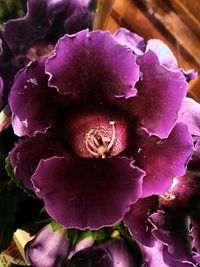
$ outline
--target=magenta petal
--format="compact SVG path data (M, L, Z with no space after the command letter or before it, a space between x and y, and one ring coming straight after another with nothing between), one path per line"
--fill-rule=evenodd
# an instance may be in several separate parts
M163 255L163 251L165 247L163 244L157 241L156 241L153 247L143 246L141 246L141 247L143 251L144 256L144 260L148 267L170 267L164 263ZM144 266L146 266L145 264ZM173 267L175 267L174 265Z
M187 126L179 122L174 128L167 139L161 140L154 136L152 136L141 141L137 152L134 156L136 163L147 173L143 180L143 188L142 197L146 197L155 194L161 194L165 192L170 186L172 182L172 178L174 177L183 175L185 173L186 165L193 151L193 144L192 139L188 131Z
M141 84L138 85L138 95L133 100L133 111L139 119L141 124L149 133L154 134L162 138L167 137L176 122L178 110L180 109L181 103L183 99L187 92L187 84L184 76L181 72L177 72L171 71L160 64L157 57L153 51L150 50L142 56L138 57L137 62L139 64L141 73Z
M160 64L172 70L178 70L178 63L174 55L167 45L160 40L155 39L151 39L147 42L146 51L150 50L154 52L157 56L159 60Z
M66 35L60 39L55 50L55 55L48 60L46 64L46 71L51 75L49 83L52 86L56 87L61 94L71 94L74 99L82 102L94 100L98 101L108 99L112 99L115 97L125 97L127 98L136 94L136 90L134 88L135 83L138 81L139 76L139 72L135 57L129 50L116 42L110 33L102 31L97 31L89 32L86 30L70 36Z
M67 227L76 227L82 229L90 228L95 229L105 226L112 225L122 218L129 208L129 205L136 201L141 193L141 185L144 174L139 168L135 167L131 161L125 158L97 159L86 159L78 158L71 155L64 158L56 157L46 160L42 160L32 178L38 196L44 199L46 210L55 220Z
M181 122L186 123L191 134L195 137L200 138L200 119L199 121L200 115L200 104L194 100L190 98L184 98L180 109L178 115L178 119L177 121Z
M21 53L25 53L28 48L37 40L41 40L49 29L51 24L47 16L47 1L29 0L27 5L28 11L25 17L17 19L10 20L5 24L4 31L4 36L9 45L9 47L13 50L15 54Z
M128 227L133 237L142 244L146 246L152 246L155 244L155 240L154 236L152 236L151 230L153 229L152 225L149 221L148 218L151 214L152 213L156 211L158 206L158 200L157 196L151 196L151 197L140 199L135 203L131 205L129 212L125 215L124 220L125 223Z
M139 55L143 55L143 54L145 50L145 46L144 39L138 35L129 31L128 30L124 28L121 28L115 32L114 35L114 39L119 43L131 49L135 54Z
M47 129L53 125L54 115L57 109L57 105L55 103L55 95L57 92L52 88L47 87L48 76L44 72L44 61L39 61L41 62L36 61L32 63L18 73L16 77L15 82L11 90L9 97L9 102L12 112L16 115L23 125L24 129L26 129L26 134L32 136L39 132L44 133ZM19 131L14 128L15 133ZM17 126L14 122L13 127Z
M39 136L32 138L20 140L13 149L10 153L10 157L12 168L13 166L16 181L20 183L28 189L34 191L32 183L30 179L32 175L37 167L41 159L45 159L54 156L59 156L64 155L64 151L62 145L59 141L49 137L47 136Z

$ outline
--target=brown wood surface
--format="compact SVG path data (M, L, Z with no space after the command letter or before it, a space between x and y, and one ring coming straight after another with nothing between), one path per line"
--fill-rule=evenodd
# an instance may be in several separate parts
M113 32L120 27L125 27L138 34L144 37L145 41L153 38L160 39L168 45L175 55L178 61L180 66L187 70L192 68L200 73L200 0L116 0L111 13L111 16L107 22L106 29L107 29ZM200 101L200 78L197 78L196 81L190 82L190 95L197 100Z

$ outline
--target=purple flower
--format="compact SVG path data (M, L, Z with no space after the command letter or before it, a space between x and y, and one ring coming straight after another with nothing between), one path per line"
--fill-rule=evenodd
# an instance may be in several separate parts
M53 47L59 38L66 33L71 34L86 28L91 27L94 15L93 13L89 11L89 1L77 0L45 0L41 1L35 0L27 0L27 13L25 17L11 20L5 23L4 30L4 37L8 43L9 46L16 58L17 64L20 66L25 64L30 60L34 60L38 58L52 53Z
M25 17L10 20L5 23L2 31L0 31L0 112L7 104L7 100L10 89L13 84L15 74L19 69L23 67L29 62L47 55L51 54L58 39L66 33L74 33L82 29L91 28L94 15L94 13L89 10L89 5L90 1L78 0L27 0L27 13ZM9 117L7 113L5 119L0 124L0 131L9 123Z
M13 127L16 134L23 137L16 145L10 155L16 178L18 182L36 193L38 197L43 198L47 212L60 223L67 227L89 228L94 229L111 225L122 219L132 205L139 198L163 193L170 187L173 177L184 175L187 162L192 153L193 147L192 139L187 127L180 118L177 123L178 112L187 91L187 84L185 74L179 69L169 69L153 50L145 48L140 36L139 37L122 29L113 36L107 32L99 31L89 32L85 30L73 35L66 35L59 40L52 57L33 62L18 73L9 96L9 102L13 115Z
M158 253L166 265L172 267L183 266L187 267L192 266L197 266L200 262L200 234L199 230L200 224L199 208L200 186L200 177L199 173L200 169L200 140L195 145L195 150L191 159L188 165L186 175L179 177L175 177L169 190L165 193L159 196L153 196L146 198L140 199L134 204L126 215L124 219L131 233L142 245L146 261L151 263L150 266L158 266L151 255Z
M36 267L60 267L64 266L70 247L70 243L65 230L61 228L55 231L52 230L51 225L47 225L38 232L34 239L28 242L25 247L25 252L27 259L31 265L35 266Z
M94 245L91 243L92 237L88 237L83 240L79 241L76 246L77 247L76 251L72 256L70 253L70 242L67 236L67 231L63 229L52 231L51 226L47 225L36 235L34 239L26 244L25 249L26 256L29 262L35 267L82 267L86 266L105 267L135 267L137 266L135 262L134 257L128 248L126 242L121 238L113 238L109 240L98 245Z

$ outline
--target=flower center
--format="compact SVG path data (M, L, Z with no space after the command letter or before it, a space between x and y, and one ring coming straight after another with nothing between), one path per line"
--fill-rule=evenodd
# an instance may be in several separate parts
M101 135L103 134L99 131L94 129L91 129L86 135L86 147L88 151L92 156L100 158L106 158L106 156L109 152L112 147L113 147L116 135L115 127L115 123L114 121L110 121L110 125L112 125L112 137Z
M128 145L129 133L127 123L125 118L121 114L119 115L103 110L95 111L97 110L90 110L84 111L74 112L65 117L65 133L66 139L68 143L74 152L79 156L89 158L99 158L103 159L114 156L122 152Z

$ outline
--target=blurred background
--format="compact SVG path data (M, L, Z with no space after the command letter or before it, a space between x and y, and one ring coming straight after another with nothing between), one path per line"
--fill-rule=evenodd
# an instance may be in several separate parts
M144 37L145 41L152 38L160 39L168 45L175 55L178 61L180 66L186 70L193 68L195 70L200 74L200 0L115 0L110 16L104 28L113 32L120 27L125 27L134 32ZM198 76L196 80L190 83L190 96L196 100L200 101L200 77Z
M193 68L200 74L200 0L99 0L99 6L98 10L100 14L101 23L98 22L98 28L104 29L113 32L120 27L125 27L134 32L144 37L145 40L155 38L163 40L171 49L175 55L178 61L180 66L186 70ZM23 16L26 12L26 4L27 0L0 0L0 25L3 26L3 24L6 20ZM200 101L200 77L190 83L190 96L199 101Z

